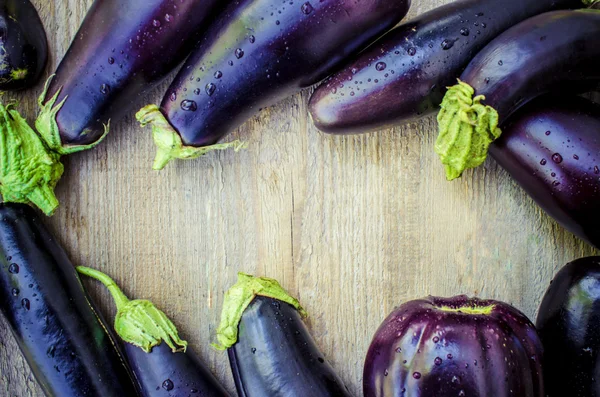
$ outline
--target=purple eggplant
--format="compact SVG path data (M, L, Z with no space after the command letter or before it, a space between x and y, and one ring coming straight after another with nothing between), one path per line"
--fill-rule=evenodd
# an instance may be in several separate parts
M490 144L499 137L502 132L500 128L513 113L532 99L549 92L583 92L593 90L600 85L600 11L587 9L572 11L554 11L531 18L513 27L495 39L474 58L461 76L458 84L450 88L445 96L438 115L439 133L435 148L446 169L446 177L451 180L459 177L465 169L477 167L485 160Z
M113 336L84 289L75 269L63 249L45 227L33 209L25 204L0 204L0 311L5 317L13 334L37 381L47 396L73 397L78 396L101 397L113 396L134 397L138 395L134 382Z
M525 315L510 305L497 301L458 296L451 298L430 297L405 303L394 310L378 329L367 353L363 377L364 397L402 397L409 396L432 397L454 397L458 396L481 397L541 397L545 396L541 363L542 355L542 346L534 326Z
M354 59L317 89L310 99L309 110L316 127L325 132L339 134L365 132L408 122L437 111L448 85L452 84L476 54L495 37L517 23L542 12L580 6L580 0L503 0L459 0L435 9L395 28Z
M35 8L29 0L0 0L0 90L4 91L19 90L30 88L38 82L47 63L48 53L46 34L43 25Z
M410 0L318 0L294 2L275 0L235 0L217 19L193 54L189 58L166 93L160 108L155 105L146 106L136 115L142 126L151 124L158 152L154 165L154 169L161 169L173 158L196 158L212 150L240 145L236 142L218 145L217 142L263 108L272 105L290 95L323 79L348 57L391 28L404 17L410 7Z
M536 323L544 348L544 373L546 393L547 397L600 397L600 257L586 257L569 263L558 272L545 294L540 307Z
M307 314L297 300L288 295L276 280L259 278L240 273L236 284L226 293L221 320L217 335L220 345L214 347L227 350L237 390L240 397L305 397L349 397L350 393L319 350L301 318Z
M140 95L154 87L189 54L200 37L204 22L210 21L219 7L219 2L211 0L95 0L67 53L39 99L41 110L35 124L37 131L33 131L26 123L0 123L0 129L11 130L8 138L0 142L0 150L11 154L0 171L0 183L8 194L5 200L32 203L40 208L50 216L59 205L53 189L64 171L59 156L92 148L108 133L110 122L116 120L131 108Z
M522 108L506 122L502 136L490 146L490 153L546 212L567 229L600 249L600 207L598 203L600 199L600 105L580 97L568 96L560 98L547 96L539 98Z
M147 300L129 300L112 279L105 274L93 269L81 266L76 268L79 273L95 279L103 283L112 295L117 305L117 313L115 321L115 330L125 343L125 353L134 374L138 380L142 396L147 397L184 397L196 395L206 397L229 397L228 393L188 346L187 342L181 339L176 328L166 315Z

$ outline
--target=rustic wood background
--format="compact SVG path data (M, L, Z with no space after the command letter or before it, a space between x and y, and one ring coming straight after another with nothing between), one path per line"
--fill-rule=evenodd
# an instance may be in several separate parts
M307 116L308 90L251 119L232 136L250 143L246 151L215 153L200 159L171 165L161 173L150 170L154 151L150 131L140 129L131 116L115 125L108 139L95 150L70 156L66 162L67 171L57 190L63 207L48 222L76 264L97 267L115 278L130 297L151 299L169 314L187 339L230 390L234 391L226 354L208 347L215 337L224 291L235 282L238 270L275 278L304 304L310 315L309 326L318 344L355 395L360 395L363 358L378 324L398 303L430 294L445 296L463 293L508 301L532 316L555 270L573 259L598 253L549 219L494 161L454 182L448 183L433 151L436 124L433 118L392 130L360 136L338 137L321 134L310 123ZM65 53L92 0L33 0L47 28L52 57L48 75ZM0 395L21 397L42 395L4 320L0 318ZM114 316L114 307L105 290L94 283L85 283L108 317ZM39 89L15 96L29 121L36 116L35 99ZM450 0L414 0L409 18ZM158 102L166 88L165 84L135 105Z

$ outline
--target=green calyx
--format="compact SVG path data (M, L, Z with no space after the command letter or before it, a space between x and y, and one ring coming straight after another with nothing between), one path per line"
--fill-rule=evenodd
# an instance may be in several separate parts
M306 317L307 313L300 305L299 301L289 295L277 281L273 279L257 277L242 273L238 273L238 281L226 292L223 305L221 317L221 321L217 330L217 339L219 343L211 345L218 350L225 350L235 344L238 339L238 326L244 312L256 296L263 296L273 298L291 305L298 310L302 317Z
M435 146L435 150L445 167L447 179L452 180L461 176L464 170L477 167L485 161L491 143L500 137L502 131L498 128L499 116L496 110L481 103L486 98L482 96L474 96L474 89L469 85L459 80L458 84L449 88L442 102L440 111L438 115L439 133Z
M24 118L14 109L12 104L5 106L0 103L0 193L3 197L5 202L32 204L38 207L48 216L54 213L59 204L54 192L54 188L64 171L59 155L48 149L36 132L31 129Z
M173 159L194 159L216 150L224 150L232 148L237 152L246 145L238 140L232 142L202 147L185 146L179 134L171 125L156 105L148 105L141 109L135 116L143 128L144 126L151 125L154 141L157 147L157 152L152 169L161 170Z
M77 272L102 282L112 295L117 307L117 313L114 326L116 332L124 341L140 348L147 353L151 352L152 348L164 342L170 347L173 353L180 352L185 352L188 343L180 338L175 326L164 313L157 308L153 303L147 300L129 300L113 280L105 274L96 270L78 265Z
M489 305L487 306L476 306L456 308L447 306L443 306L439 308L440 311L447 312L461 313L471 315L490 315L496 307L495 305Z

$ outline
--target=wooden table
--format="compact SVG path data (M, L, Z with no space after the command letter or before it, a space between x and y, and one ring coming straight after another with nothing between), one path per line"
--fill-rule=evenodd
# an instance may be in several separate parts
M461 293L505 300L533 317L542 295L555 271L570 260L598 253L550 220L494 161L454 182L447 182L433 149L436 125L433 118L391 130L366 135L338 137L321 134L308 122L307 107L310 89L252 118L232 136L250 143L246 151L215 153L201 159L169 165L163 172L151 171L154 147L149 130L142 130L131 117L115 124L109 137L95 150L70 156L57 193L63 205L48 223L69 253L74 263L99 268L114 277L131 297L151 299L173 319L182 333L230 390L234 391L226 354L212 349L225 290L235 282L238 270L275 278L304 304L310 315L309 324L316 341L355 395L360 395L363 359L374 332L385 316L402 301L430 294L447 296ZM46 24L52 56L49 74L65 53L92 0L32 0ZM42 394L2 318L0 322L0 396L41 396ZM24 115L31 121L36 115L35 97L40 94L41 87L17 96ZM110 319L115 309L105 290L92 282L85 283ZM415 0L409 16L414 16L450 0ZM159 101L166 88L165 83L135 106Z

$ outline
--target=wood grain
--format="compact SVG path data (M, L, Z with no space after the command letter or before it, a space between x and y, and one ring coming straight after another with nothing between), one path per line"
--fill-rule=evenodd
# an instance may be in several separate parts
M551 221L493 160L456 182L448 183L433 151L436 124L432 118L391 130L360 136L337 137L320 134L308 121L306 105L310 92L306 91L251 119L232 136L249 142L248 151L215 153L197 160L173 164L160 173L152 171L153 145L149 131L139 129L131 116L115 125L108 139L95 150L70 156L58 192L63 207L48 222L76 264L97 267L114 277L131 297L151 299L170 315L191 344L233 392L226 354L211 349L225 289L235 282L238 270L276 278L305 305L310 315L309 326L319 345L356 396L361 395L362 362L374 331L393 307L406 300L430 294L447 296L461 293L505 300L532 316L555 270L571 260L597 252ZM92 0L33 0L47 28L52 55L50 72L65 53ZM0 396L42 396L4 322L0 319ZM16 96L25 115L33 121L39 89ZM115 312L106 292L94 283L86 283L108 317ZM416 0L409 16L414 16L449 0ZM165 84L135 106L160 101Z

